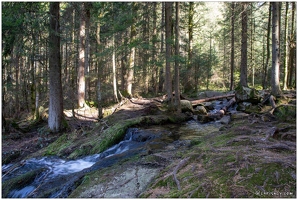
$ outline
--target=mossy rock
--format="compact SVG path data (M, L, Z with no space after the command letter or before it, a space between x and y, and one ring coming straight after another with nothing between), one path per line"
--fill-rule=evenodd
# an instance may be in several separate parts
M107 149L113 145L119 143L124 137L128 128L134 126L143 125L141 126L148 125L160 125L168 123L180 123L186 121L190 119L190 117L182 113L181 114L171 115L156 115L158 116L152 115L146 116L130 119L119 122L110 127L103 132L95 142L94 140L91 144L93 147L90 152L91 154L100 153Z
M187 100L182 100L180 101L181 105L181 111L184 112L193 112L193 108L191 102Z
M207 115L207 111L205 107L203 106L197 106L194 111L194 114L197 115Z
M40 169L38 170L33 170L26 173L20 176L18 176L9 180L2 182L2 197L7 198L9 194L9 192L15 189L17 189L17 190L22 188L34 181L35 177L44 171L46 169Z
M258 95L258 91L256 89L242 86L238 86L235 90L235 95L237 102L241 102L245 101L249 102L254 103L260 102L260 96Z

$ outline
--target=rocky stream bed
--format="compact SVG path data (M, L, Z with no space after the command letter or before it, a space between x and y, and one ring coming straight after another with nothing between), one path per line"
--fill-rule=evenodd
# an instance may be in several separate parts
M280 111L269 115L264 106L259 112L236 111L234 107L229 110L227 117L206 123L198 121L197 116L187 112L178 116L164 113L161 106L153 100L139 100L134 103L130 102L106 119L92 125L73 129L71 132L60 135L55 141L35 152L31 153L20 161L16 159L2 165L2 197L60 197L83 198L134 198L138 197L149 198L219 198L296 198L296 119L296 115L289 116L292 112ZM204 105L207 111L209 105ZM41 138L46 141L46 135ZM213 102L218 105L222 102Z

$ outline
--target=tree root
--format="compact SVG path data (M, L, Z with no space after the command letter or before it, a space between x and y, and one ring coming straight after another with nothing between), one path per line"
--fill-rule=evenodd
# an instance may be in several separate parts
M181 188L179 180L177 178L177 173L179 169L185 165L190 158L189 156L188 158L186 158L180 161L178 165L177 165L172 173L174 179L176 183L178 190L181 190Z

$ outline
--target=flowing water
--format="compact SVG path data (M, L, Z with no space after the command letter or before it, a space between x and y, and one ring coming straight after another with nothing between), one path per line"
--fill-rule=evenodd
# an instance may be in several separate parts
M218 130L222 125L217 122L213 122L205 124L201 124L195 120L191 120L181 125L155 126L146 129L134 128L129 128L124 138L124 140L101 153L88 156L75 160L66 160L56 157L33 158L16 164L2 165L2 184L6 182L31 173L34 175L28 175L28 179L27 183L21 186L12 187L6 197L13 198L40 197L63 198L67 197L86 173L113 165L123 159L131 157L147 150L146 148L151 145L156 150L164 148L164 147L177 141L184 141L196 139L208 133Z

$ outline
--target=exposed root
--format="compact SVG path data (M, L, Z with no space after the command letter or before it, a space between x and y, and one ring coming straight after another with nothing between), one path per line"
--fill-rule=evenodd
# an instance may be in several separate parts
M174 179L178 188L178 190L181 190L181 188L179 180L177 178L177 173L179 169L185 165L190 158L189 156L188 158L186 158L180 161L178 165L177 165L172 173Z

